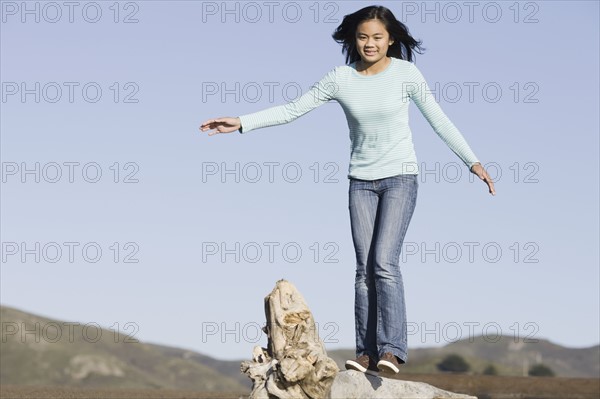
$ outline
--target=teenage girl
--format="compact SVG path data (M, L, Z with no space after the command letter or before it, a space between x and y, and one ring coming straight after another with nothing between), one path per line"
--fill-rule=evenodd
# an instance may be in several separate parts
M381 6L369 6L346 16L331 36L343 46L342 50L346 55L346 65L334 67L318 83L295 101L237 117L222 117L205 121L199 129L203 132L209 130L209 134L238 132L244 134L255 129L288 123L330 100L335 100L342 106L348 122L351 145L351 156L348 175L349 183L349 211L356 258L355 293L355 314L356 358L346 361L346 368L377 375L378 371L399 372L399 366L407 361L407 329L403 282L399 264L399 257L404 238L416 204L419 170L408 121L408 104L413 101L438 135L472 172L486 183L490 194L495 195L494 184L461 134L444 113L432 95L420 70L412 63L413 51L422 53L421 42L411 37L407 27L397 19L388 8Z

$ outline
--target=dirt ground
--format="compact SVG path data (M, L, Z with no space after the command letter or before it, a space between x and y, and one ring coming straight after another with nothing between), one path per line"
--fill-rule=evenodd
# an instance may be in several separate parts
M468 394L476 396L480 399L600 399L600 379L586 378L538 377L521 377L445 374L406 374L397 376L399 379L424 382L449 391Z
M443 389L477 396L480 399L600 399L600 379L544 377L520 377L480 376L444 374L405 374L394 377L399 379L425 382ZM15 386L1 385L0 390L0 398L5 399L179 399L234 399L247 398L248 392L201 392L166 390L138 389L83 389L51 387Z
M181 391L173 390L143 389L84 389L53 387L44 387L10 386L4 385L0 387L0 398L3 399L115 399L223 399L237 399L248 396L249 392L242 392L234 393Z

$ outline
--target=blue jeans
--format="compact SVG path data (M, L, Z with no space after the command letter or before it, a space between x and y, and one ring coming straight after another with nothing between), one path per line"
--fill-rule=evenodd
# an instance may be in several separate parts
M356 254L355 303L356 357L367 354L377 361L386 351L398 356L400 364L407 362L407 328L403 281L399 261L403 241L416 204L418 185L417 174L401 174L395 176L369 181L349 178L349 209L353 242Z

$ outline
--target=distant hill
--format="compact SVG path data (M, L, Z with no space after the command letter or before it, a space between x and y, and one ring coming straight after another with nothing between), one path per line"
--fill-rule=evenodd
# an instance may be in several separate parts
M70 332L64 321L49 319L4 306L0 306L0 320L2 324L2 339L0 343L0 383L15 385L57 385L65 387L106 388L155 388L194 391L249 392L251 385L249 378L240 372L240 361L223 361L192 351L154 344L124 342L128 336L103 329L99 335L93 327L84 334L83 325L73 326ZM447 354L458 353L470 363L473 374L479 374L488 364L494 364L500 375L511 376L523 376L523 366L540 361L554 370L557 376L600 378L600 345L581 349L566 348L541 339L536 343L514 342L512 337L504 336L497 343L488 342L482 337L454 342L439 348L409 348L409 363L403 367L403 373L439 373L436 366ZM345 360L354 357L354 350L328 350L329 354L343 370ZM56 338L56 328L52 329L52 323L62 327L62 336ZM35 331L22 337L23 322L27 331ZM11 328L19 327L19 333L11 334ZM36 335L43 338L36 341ZM36 322L39 329L35 333ZM38 331L45 328L45 332Z
M124 342L128 337L112 330L91 328L84 332L84 324L70 327L62 321L49 319L4 306L0 306L0 320L2 324L2 339L0 343L0 383L18 385L55 385L76 387L119 388L155 388L203 391L249 391L251 384L248 378L240 373L240 361L227 362L221 361L189 351L165 346L138 342ZM21 335L25 330L31 333ZM61 337L57 336L60 327ZM18 328L17 334L11 333Z
M457 341L438 348L409 348L409 358L407 364L402 368L403 372L412 373L440 373L436 366L446 355L454 353L459 354L471 365L471 372L481 374L488 365L493 364L498 371L498 375L513 376L523 376L523 370L536 363L540 362L551 368L558 377L577 377L600 378L600 345L593 346L588 348L567 348L542 339L536 339L537 342L523 342L523 338L516 342L513 336L500 336L497 342L491 342L488 337L477 336L472 338L471 343L469 339ZM334 359L339 367L344 367L345 360L355 357L354 350L330 350L327 354Z

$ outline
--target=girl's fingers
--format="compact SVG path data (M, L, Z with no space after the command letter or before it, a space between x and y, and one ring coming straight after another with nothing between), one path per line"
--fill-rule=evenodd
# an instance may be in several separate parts
M220 119L212 119L205 122L200 126L200 130L205 131L211 129L217 129L217 131L219 127L223 126L225 122L223 121L219 118ZM209 133L209 135L214 135L215 133L214 131L213 133Z
M493 182L489 178L486 181L487 184L490 192L491 193L494 195L495 195L495 190Z
M490 177L485 169L483 169L480 178L487 184L489 191L492 195L495 195L495 191L492 179Z

